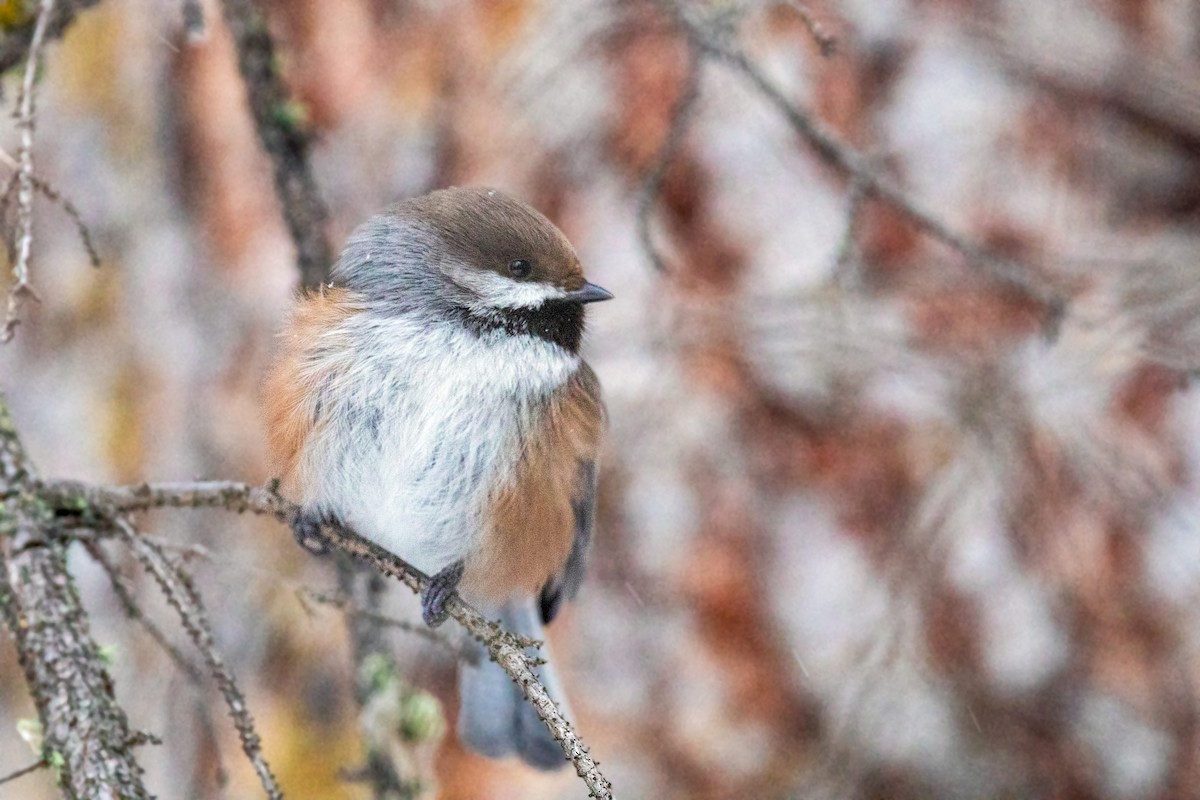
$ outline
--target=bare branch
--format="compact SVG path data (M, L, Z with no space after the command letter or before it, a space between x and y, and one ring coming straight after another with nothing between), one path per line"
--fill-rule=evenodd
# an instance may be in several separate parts
M862 183L868 195L882 199L905 215L917 228L960 253L967 261L982 266L996 279L1015 287L1048 306L1056 317L1065 303L1063 291L1035 269L986 250L948 227L892 180L876 172L866 156L841 140L820 121L791 100L760 68L739 49L730 31L718 30L704 20L697 19L674 0L657 0L676 19L691 43L707 57L722 63L743 79L780 112L796 133L809 144L820 159L836 170Z
M84 221L78 208L51 183L34 174L32 177L34 188L50 201L59 205L72 220L76 227L92 266L99 267L102 263L93 241L90 229ZM10 195L15 188L19 165L18 161L0 147L0 163L13 170L13 175L0 198L0 213L6 209L10 201Z
M88 618L66 566L66 542L45 540L45 534L56 528L53 512L33 495L34 471L26 457L10 417L4 395L0 397L0 609L18 654L43 730L43 759L57 771L61 788L70 797L149 798L131 746L134 737L125 714L114 698L112 681L89 630ZM24 547L38 540L41 546Z
M684 86L671 113L668 131L649 168L646 170L638 200L636 214L638 235L643 248L655 269L661 273L667 271L663 260L654 243L651 228L651 216L668 169L680 145L695 111L700 94L703 60L695 46L688 46L688 67Z
M283 795L261 751L261 741L248 710L244 696L216 648L202 600L187 573L158 546L144 537L140 536L127 519L119 517L114 520L120 534L138 560L157 581L168 602L176 611L183 626L206 661L208 668L225 700L240 738L243 750L251 763L268 797L272 800L282 800Z
M21 768L7 775L0 778L0 785L8 783L26 775L48 766L44 759L41 759L31 764Z
M247 88L249 104L261 142L274 167L277 194L281 202L285 219L297 250L297 258L303 285L314 288L325 280L332 262L332 251L326 232L327 211L318 194L309 163L310 138L302 107L290 95L278 71L274 44L268 30L265 16L255 0L221 0L225 16L233 35L240 70Z
M1194 154L1200 146L1200 72L1192 62L1183 61L1172 62L1159 57L1149 57L1131 47L1117 56L1095 54L1076 47L1067 55L1062 49L1020 39L997 26L981 23L967 28L986 49L991 51L1003 67L1017 77L1031 82L1057 94L1091 103L1109 113L1121 115L1186 147Z
M846 225L837 253L833 271L833 276L836 283L844 288L849 288L856 282L858 270L859 250L858 237L860 224L867 196L866 188L861 181L854 179L851 183Z
M104 571L108 577L114 593L128 617L141 625L152 639L193 684L203 686L204 675L147 615L141 608L134 597L133 590L98 541L88 540L82 544L92 558Z
M81 512L119 513L161 507L211 507L270 515L282 521L291 521L299 511L297 507L271 490L234 482L205 482L170 484L144 484L133 487L106 487L64 481L41 483L38 488L39 496L51 506ZM563 716L534 672L537 661L524 653L524 649L541 644L511 634L454 595L447 602L447 612L488 650L489 654L521 689L575 767L595 798L612 798L611 786L567 719ZM425 575L392 554L344 527L330 527L325 530L330 543L342 551L362 560L419 593L429 580ZM125 538L141 541L141 537L125 522Z
M13 267L14 282L9 294L3 330L0 334L0 342L7 343L11 340L19 323L19 304L24 297L38 298L29 281L29 263L33 237L33 210L34 186L32 149L35 123L35 80L39 66L42 46L54 9L55 0L41 0L24 70L17 112L17 127L20 138L18 153L17 186L17 223L14 238L16 255Z
M837 53L837 41L814 16L811 10L807 5L799 0L782 0L783 5L793 10L801 20L818 46L822 57L830 58Z
M303 600L309 600L338 610L350 618L366 620L381 628L391 628L418 636L446 650L457 659L469 659L469 654L433 629L422 623L414 622L383 614L371 607L363 608L354 600L346 596L332 596L306 587L298 590L298 596Z

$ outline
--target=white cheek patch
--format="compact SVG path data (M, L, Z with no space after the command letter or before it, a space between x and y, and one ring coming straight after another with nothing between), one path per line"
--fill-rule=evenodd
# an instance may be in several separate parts
M548 300L563 299L568 295L565 291L557 287L543 283L523 282L511 279L490 271L470 269L461 269L454 272L453 278L456 283L474 293L478 298L478 304L485 308L531 308L539 306Z

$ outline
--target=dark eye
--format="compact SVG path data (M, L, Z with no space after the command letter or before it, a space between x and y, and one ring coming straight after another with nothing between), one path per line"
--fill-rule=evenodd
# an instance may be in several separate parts
M532 272L532 264L528 260L522 259L518 259L510 262L508 268L511 275L517 278L525 278Z

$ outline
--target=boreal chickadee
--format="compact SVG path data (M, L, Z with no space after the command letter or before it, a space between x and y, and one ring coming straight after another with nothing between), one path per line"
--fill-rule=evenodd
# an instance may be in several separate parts
M297 299L283 330L280 352L263 390L271 453L282 493L302 506L295 528L301 543L316 544L321 523L336 519L434 578L422 598L423 617L431 626L442 622L446 598L454 591L519 634L536 639L581 582L594 516L597 452L605 418L597 377L579 355L586 305L613 295L585 280L575 249L553 224L530 206L491 188L450 188L398 203L356 229L333 270L331 283ZM491 758L514 754L547 770L565 764L561 749L500 667L484 659L460 669L459 739ZM548 664L540 675L557 702L565 698Z

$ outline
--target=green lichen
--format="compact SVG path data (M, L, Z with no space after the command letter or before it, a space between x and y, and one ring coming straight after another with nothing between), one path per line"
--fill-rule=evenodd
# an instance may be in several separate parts
M274 105L271 110L271 119L275 125L289 133L300 133L307 129L310 117L307 107L297 99L288 99Z
M417 743L437 740L441 738L446 728L445 716L440 701L431 694L421 691L412 691L402 698L400 708L400 716L398 724L398 734L406 741Z
M98 656L105 665L111 667L115 664L116 657L119 650L118 646L114 644L100 646L98 650Z

